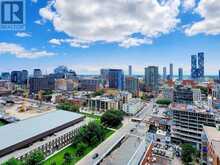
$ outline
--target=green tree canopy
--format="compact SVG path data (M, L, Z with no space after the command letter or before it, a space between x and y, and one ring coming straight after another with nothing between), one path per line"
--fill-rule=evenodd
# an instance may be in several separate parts
M183 144L182 146L181 144L182 152L182 156L181 154L182 160L184 163L184 164L188 164L193 161L194 156L196 156L196 149L190 144Z
M114 128L117 127L122 124L123 116L123 112L122 112L118 110L109 110L105 112L101 117L101 122L102 124L107 126L110 127Z
M44 154L40 151L36 151L32 153L27 157L27 159L25 161L25 165L41 165L43 160L45 159Z
M81 156L84 154L87 147L88 146L84 143L82 142L77 145L76 155L80 157Z
M155 102L158 104L163 105L167 105L167 106L171 104L172 101L169 99L159 99Z
M22 162L14 158L12 158L10 159L1 165L22 165Z

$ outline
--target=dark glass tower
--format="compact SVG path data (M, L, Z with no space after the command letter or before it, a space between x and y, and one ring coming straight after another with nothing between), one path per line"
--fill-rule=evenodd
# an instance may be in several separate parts
M202 52L198 53L198 78L204 78L204 54L205 53Z
M192 55L191 58L191 77L192 79L196 79L197 77L197 56L196 55Z

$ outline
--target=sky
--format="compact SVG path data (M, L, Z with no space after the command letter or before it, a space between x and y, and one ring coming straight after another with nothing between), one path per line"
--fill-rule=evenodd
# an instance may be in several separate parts
M26 0L26 22L24 31L0 30L0 72L25 69L31 71L35 68L41 68L44 74L52 72L54 68L60 65L65 65L69 68L74 70L79 74L98 74L101 68L122 68L127 74L128 65L132 65L134 74L143 74L145 66L154 65L159 66L161 73L164 66L168 68L170 63L174 63L174 72L176 75L179 67L184 68L184 74L190 74L190 61L191 55L200 52L205 52L205 74L217 75L220 65L220 4L219 0L110 0Z

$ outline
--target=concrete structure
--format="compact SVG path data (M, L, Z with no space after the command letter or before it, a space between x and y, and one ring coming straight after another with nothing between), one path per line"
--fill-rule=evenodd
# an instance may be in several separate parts
M134 115L142 109L144 105L141 99L137 98L133 98L135 99L130 99L128 102L128 103L123 104L123 108L122 110L126 113L130 115Z
M102 112L104 112L111 109L119 109L120 107L120 100L112 98L102 96L98 96L93 98L88 99L88 108L91 110Z
M22 159L29 155L32 151L36 150L40 150L44 152L45 156L48 156L59 149L71 143L71 138L75 135L75 131L78 130L81 125L75 126L84 120L84 116L75 113L63 111L55 111L46 114L24 120L15 123L9 124L0 128L0 134L5 136L0 136L0 158L0 162L4 161L12 157L12 156L19 159Z
M146 68L145 69L145 84L149 90L153 90L157 91L159 87L159 78L158 67L156 66L150 66Z
M198 103L202 101L202 97L201 90L196 88L194 88L192 89L193 95L193 102L196 103L194 102Z
M196 145L198 149L201 147L201 137L203 129L203 125L214 126L215 126L216 123L215 118L215 114L211 112L208 110L194 106L183 104L178 104L175 103L171 104L170 109L172 113L172 117L173 123L171 127L172 141L179 143L184 143L184 142L188 143L192 143Z
M213 165L220 165L220 132L218 128L214 127L203 126L202 144L201 157L201 162L202 164Z

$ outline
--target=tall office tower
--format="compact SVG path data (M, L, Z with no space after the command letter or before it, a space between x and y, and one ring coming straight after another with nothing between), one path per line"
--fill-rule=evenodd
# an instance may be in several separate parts
M12 71L11 74L11 82L18 84L22 84L22 72L20 71Z
M132 76L132 67L133 66L129 65L129 76Z
M124 90L124 80L125 82L124 78L125 79L123 70L121 69L109 69L108 72L108 82L109 88L119 89L120 90Z
M204 52L199 52L198 55L198 72L197 75L198 73L198 78L204 78Z
M27 70L23 70L21 71L22 75L22 84L27 84L28 78L28 71Z
M219 69L219 74L218 78L220 81L220 71Z
M163 79L164 81L167 80L167 74L166 67L163 67Z
M196 55L192 55L191 58L191 78L193 79L197 79L198 76L197 71L197 56Z
M42 74L41 70L39 69L34 69L33 76L35 78L39 78L43 77Z
M178 71L178 80L181 81L183 80L183 68L179 68Z
M169 76L172 81L173 79L173 64L171 62L170 67L170 75Z
M68 73L68 68L67 67L62 65L63 66L58 66L58 67L54 69L54 73L57 74L64 74Z
M159 84L159 78L158 67L156 66L150 66L146 68L145 69L145 85L151 90L158 90Z

